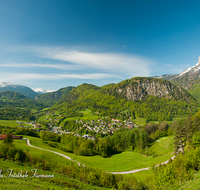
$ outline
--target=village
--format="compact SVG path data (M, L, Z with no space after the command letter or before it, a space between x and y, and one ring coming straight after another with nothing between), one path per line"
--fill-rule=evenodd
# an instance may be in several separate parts
M45 126L39 122L35 121L27 122L15 121L19 124L19 127L26 128L32 128L34 131L39 132L43 130L51 132L58 134L73 134L76 136L94 140L98 137L102 137L110 135L114 134L113 133L121 128L131 129L135 127L140 127L134 123L134 122L130 120L126 120L122 121L118 119L111 118L105 117L100 118L97 120L87 120L85 121L81 119L77 120L74 121L74 125L72 126L73 130L68 128L68 126L64 126L63 122L59 122L59 119L55 117L46 117L47 120L48 118L48 124L47 122L48 127Z

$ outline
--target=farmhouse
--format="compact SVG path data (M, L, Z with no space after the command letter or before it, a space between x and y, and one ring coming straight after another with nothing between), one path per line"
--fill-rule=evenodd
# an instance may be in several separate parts
M23 136L19 136L11 135L12 137L12 139L23 139ZM6 137L6 135L0 135L0 140L4 140Z

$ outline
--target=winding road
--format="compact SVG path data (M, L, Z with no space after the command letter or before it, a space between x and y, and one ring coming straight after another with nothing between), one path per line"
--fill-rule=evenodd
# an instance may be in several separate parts
M120 172L110 172L108 173L115 174L127 174L134 173L145 170L149 170L150 169L148 166L147 168L137 169L132 170L128 171ZM157 167L160 165L166 164L170 161L168 160L172 160L176 157L174 156L172 157L166 161L160 164L154 166Z
M69 157L63 154L53 151L46 149L41 148L31 145L29 139L27 138L25 138L23 139L27 141L27 145L34 148L50 152L54 153L63 157L69 160L73 161L75 160L73 160ZM120 172L109 172L107 173L116 174L127 174L134 173L145 170L149 170L150 169L148 166L147 168L137 169L132 170L128 171ZM169 160L172 160L176 157L174 156L170 158L170 159L162 163L161 162L161 165L166 164L170 161ZM77 162L78 165L80 165L81 163ZM158 167L160 164L159 164L154 167ZM86 166L84 165L82 164L83 165L81 166Z
M46 151L54 153L63 157L67 159L72 161L73 160L69 157L63 154L53 151L46 149L41 148L31 145L29 139L27 138L25 138L23 139L27 141L27 145L34 148Z

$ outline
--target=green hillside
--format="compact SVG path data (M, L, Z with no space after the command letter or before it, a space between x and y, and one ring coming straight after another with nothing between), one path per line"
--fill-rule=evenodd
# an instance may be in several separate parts
M36 96L35 99L36 102L39 102L49 106L51 106L58 102L59 101L65 96L74 88L76 87L70 86L68 87L59 89L59 90L55 92L47 93L39 95Z
M196 80L198 81L194 81L196 82L191 86L190 87L187 91L194 97L199 101L200 101L200 80Z
M37 93L28 87L20 85L10 85L12 86L0 87L0 92L9 91L14 91L24 95L25 96L31 99L34 99L36 95L37 97L38 93Z
M30 99L23 95L17 92L11 91L2 91L4 92L0 92L0 119L7 120L19 119L26 120L34 120L35 118L35 117L31 110L33 109L38 110L42 109L43 108L43 104L35 102L35 101Z
M108 116L116 118L124 118L123 110L127 110L128 112L126 119L130 117L134 118L136 115L147 119L147 121L166 120L172 120L172 118L178 115L183 115L192 113L197 110L198 105L196 101L190 94L180 87L174 85L168 81L163 79L145 78L139 78L139 77L123 81L117 84L106 85L102 87L98 87L93 85L87 84L83 84L75 88L68 93L62 100L52 107L52 110L59 110L65 113L73 112L78 110L81 111L86 109L90 109L94 112L99 112L103 116Z
M8 108L12 107L31 108L35 108L40 109L44 106L40 103L38 103L17 92L11 91L2 91L4 92L0 92L0 105L1 109L3 107L8 107Z
M4 161L0 158L0 167L2 170L1 175L3 175L6 177L2 177L0 181L0 189L4 190L17 189L38 190L38 189L49 190L50 188L55 190L66 189L71 189L69 190L78 189L86 189L90 190L101 189L105 189L107 188L97 187L93 186L79 181L63 175L64 174L61 174L49 171L45 171L41 169L37 169L37 174L41 175L50 176L54 176L52 177L40 178L36 177L32 177L34 173L32 171L36 169L35 167L26 166L22 166L12 162ZM13 169L13 173L23 172L23 176L27 170L28 172L28 177L14 178L11 177L7 178L8 174L7 169L11 169L12 168Z

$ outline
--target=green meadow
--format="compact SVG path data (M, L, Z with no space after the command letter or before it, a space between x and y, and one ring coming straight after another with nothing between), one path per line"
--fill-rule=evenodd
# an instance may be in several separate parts
M137 118L132 121L137 125L144 126L146 123L146 119L145 118L141 118L136 116L136 117Z
M88 109L82 112L84 115L85 116L81 117L81 119L86 120L96 120L100 117L97 115L93 114L91 110Z
M20 124L17 123L16 120L0 120L0 125L5 126L14 127L18 127Z
M159 139L153 143L153 144L149 150L150 153L155 156L164 155L166 155L174 152L174 137L172 136L167 136L169 137L164 137Z
M38 169L36 174L43 175L50 175L54 177L50 178L40 178L32 177L33 175L32 169L36 169L36 168L25 166L18 165L8 161L4 161L0 158L0 170L2 170L1 176L2 175L4 176L0 178L0 189L3 190L11 189L15 190L19 189L34 190L42 189L44 190L55 189L53 190L67 189L71 190L78 189L83 189L94 190L101 189L103 190L107 188L95 187L81 182L74 179L69 178L64 175ZM10 177L6 178L8 175L7 169L13 169L13 173L18 173L22 171L22 174L25 174L26 171L28 171L28 177L22 178L12 178Z
M159 143L159 141L153 145L153 149L159 151L159 149L162 149L160 144L162 143L166 143L166 147L168 147L164 152L163 150L163 154L153 158L152 156L146 156L133 151L126 151L119 154L114 155L108 158L104 158L100 156L96 155L97 156L81 156L70 153L65 152L55 148L51 147L45 143L42 139L33 137L25 136L23 137L25 138L29 138L31 145L42 148L58 152L70 157L75 160L84 164L87 166L100 169L109 172L115 172L126 171L148 167L161 163L167 160L173 156L172 151L171 145L170 144L171 142L170 137L164 138L162 138ZM17 147L29 152L34 155L38 156L49 161L53 160L57 162L69 162L68 160L62 157L51 152L40 150L30 147L26 144L26 141L20 140L14 142ZM155 148L156 146L157 146L161 148Z
M51 152L46 151L38 149L31 147L28 146L25 140L16 140L15 139L14 144L17 148L21 149L35 157L39 158L44 159L49 162L52 163L56 162L65 164L69 164L70 161L67 159L65 159L65 158ZM0 144L4 142L0 141Z
M15 120L0 120L0 125L3 126L15 127L19 127L19 125L29 126L30 127L34 127L32 125L28 124L26 124L26 121L24 121L18 120L25 123L23 124L16 123L18 122Z
M0 125L5 126L13 127L17 127L22 124L19 124L15 121L17 120L0 120Z
M169 154L154 158L150 156L145 156L136 152L132 151L126 151L119 154L114 155L108 158L104 158L99 156L92 156L88 157L84 156L75 156L74 159L83 163L88 166L110 172L115 172L126 171L143 168L150 167L153 165L161 163L167 160L173 156Z

